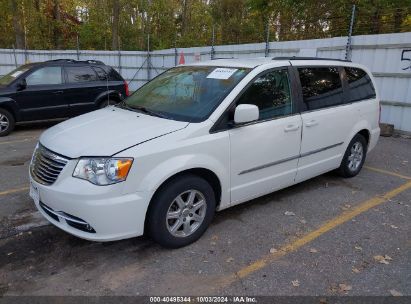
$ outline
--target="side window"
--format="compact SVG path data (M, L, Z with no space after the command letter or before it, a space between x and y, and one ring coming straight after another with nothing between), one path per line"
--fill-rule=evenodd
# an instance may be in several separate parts
M253 104L258 106L260 115L259 120L269 119L270 118L287 115L292 113L292 104L289 80L287 70L277 70L269 72L256 79L240 98L237 104Z
M308 110L313 110L343 104L343 91L338 67L305 67L303 68L298 68L302 88L303 100L306 105Z
M67 75L67 79L68 83L82 83L86 82L97 81L97 76L93 69L89 66L66 66L65 69Z
M56 67L52 66L54 67L47 67L41 68L35 71L28 76L26 78L26 82L28 86L35 85L51 85L62 84L62 78L61 67Z
M345 67L346 74L349 88L349 102L360 101L358 100L375 98L376 96L375 90L370 77L366 72L358 68Z
M106 81L108 79L107 76L106 72L104 71L105 70L99 67L93 66L94 71L97 73L98 79L102 81Z

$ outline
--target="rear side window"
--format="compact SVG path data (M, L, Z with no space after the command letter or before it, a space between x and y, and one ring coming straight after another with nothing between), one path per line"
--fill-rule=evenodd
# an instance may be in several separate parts
M366 72L359 68L345 67L345 70L348 83L349 91L348 98L349 102L359 101L359 100L375 98L376 96L375 90L370 77Z
M98 78L98 79L103 81L107 80L107 75L103 68L93 66L93 68L97 74Z
M292 113L292 104L289 81L287 70L276 70L267 73L259 77L250 85L237 102L237 104L252 104L258 106L259 110L259 120L261 120L288 115Z
M106 71L108 75L109 80L112 81L123 81L123 79L117 71L110 67L108 67L108 69Z
M68 83L82 83L86 82L97 81L97 76L93 69L89 66L80 66L82 67L74 66L66 66L65 69L67 75L67 79Z
M298 68L301 85L302 86L303 100L308 110L312 110L319 109L342 104L343 102L343 90L338 67L305 67L301 68Z

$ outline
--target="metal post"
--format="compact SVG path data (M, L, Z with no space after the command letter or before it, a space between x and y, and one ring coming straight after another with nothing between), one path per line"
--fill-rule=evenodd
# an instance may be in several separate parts
M77 60L80 60L80 56L79 45L79 36L77 33L76 38L77 52Z
M175 66L179 65L178 64L178 57L177 42L177 33L176 35L174 45L174 52L175 62Z
M355 3L352 7L351 19L350 24L348 36L347 41L345 59L347 60L351 60L351 54L352 48L351 44L353 28L354 23L355 19L355 12L356 8Z
M214 59L215 55L215 50L214 46L215 42L215 27L213 23L212 30L212 44L211 48L210 57L212 59Z
M15 64L16 69L18 67L16 54L16 50L14 44L12 45L13 47L13 52Z
M118 61L119 71L120 75L122 75L121 54L120 38L118 36Z
M269 53L269 20L267 20L266 27L266 36L265 51L265 57L268 57Z
M151 64L150 47L150 34L148 34L147 41L147 80L150 81L151 79Z

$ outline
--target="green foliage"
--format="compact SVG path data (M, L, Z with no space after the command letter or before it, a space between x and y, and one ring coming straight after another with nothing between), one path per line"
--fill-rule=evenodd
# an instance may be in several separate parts
M214 44L230 44L264 42L268 33L270 41L277 41L347 36L353 3L357 7L353 35L411 31L411 0L324 0L320 1L304 0L126 0L1 0L0 5L0 48L9 48L13 46L25 46L30 49L76 49L78 39L80 49L96 49L107 50L119 48L123 50L146 50L150 43L150 49L162 49L166 48L211 45L214 30Z

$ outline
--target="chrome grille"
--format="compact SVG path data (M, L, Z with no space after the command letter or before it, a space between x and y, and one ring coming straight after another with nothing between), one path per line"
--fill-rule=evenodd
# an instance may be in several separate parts
M55 153L51 151L39 144L34 152L30 169L32 178L38 182L45 185L49 185L53 184L68 161L68 159Z

